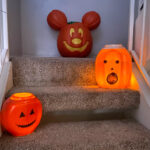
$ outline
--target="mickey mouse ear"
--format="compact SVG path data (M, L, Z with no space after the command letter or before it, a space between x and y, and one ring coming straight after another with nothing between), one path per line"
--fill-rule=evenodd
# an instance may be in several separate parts
M54 10L50 12L47 18L47 23L48 21L49 26L56 30L60 30L61 28L67 24L67 17L66 16L62 11L58 10Z
M90 11L86 13L82 18L82 23L86 26L91 30L96 29L99 25L101 22L101 18L99 14L97 12L93 11Z

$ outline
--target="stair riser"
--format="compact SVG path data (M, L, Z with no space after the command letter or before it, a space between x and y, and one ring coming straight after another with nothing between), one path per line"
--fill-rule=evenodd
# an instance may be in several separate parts
M94 59L85 59L83 62L83 59L78 59L72 58L68 59L62 58L62 59L42 58L13 58L12 61L13 65L13 69L14 85L23 86L47 86L76 85L96 85L95 75L94 66Z
M110 98L105 96L105 95L96 95L93 93L94 94L84 95L77 94L71 95L57 95L59 96L53 95L39 95L38 97L41 101L43 105L43 112L60 111L68 111L92 110L96 110L107 109L107 110L111 109L124 110L131 109L135 109L138 107L139 103L137 99L134 101L129 102L129 100L125 101L122 98L120 101L120 96L116 94L116 98L111 100L110 99ZM103 96L105 97L104 99Z
M112 109L123 110L130 109L134 109L138 107L140 101L140 97L139 92L135 91L125 90L121 90L119 93L118 90L113 90L105 91L97 89L74 88L73 88L66 87L62 88L42 88L42 91L39 87L39 89L33 88L17 88L11 91L8 95L9 96L14 93L23 92L25 91L33 93L37 96L37 98L41 100L43 107L43 111L44 113L48 112L59 111L74 111L85 110L89 110L108 109L106 110Z
M119 120L125 119L129 117L130 117L127 112L126 114L124 111L119 110L115 111L117 110L103 110L99 111L66 111L52 112L48 112L44 114L43 115L40 123L43 124L45 124L57 122L72 122L87 121L108 120L117 120L121 119Z

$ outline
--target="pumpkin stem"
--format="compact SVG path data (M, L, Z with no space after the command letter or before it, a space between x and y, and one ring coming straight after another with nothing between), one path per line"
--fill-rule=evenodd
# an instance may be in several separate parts
M75 21L71 21L66 23L68 24L79 23Z

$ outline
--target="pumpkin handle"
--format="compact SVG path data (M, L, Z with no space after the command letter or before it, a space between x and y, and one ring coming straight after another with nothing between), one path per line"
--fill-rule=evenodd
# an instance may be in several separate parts
M101 23L101 19L100 15L96 12L94 11L90 11L86 13L82 18L82 23L91 30L96 29L99 25Z

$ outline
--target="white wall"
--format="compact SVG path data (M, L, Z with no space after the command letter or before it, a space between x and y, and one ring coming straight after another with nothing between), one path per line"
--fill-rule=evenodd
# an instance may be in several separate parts
M42 56L46 56L55 57L60 56L57 49L56 42L58 32L51 29L49 27L47 24L46 19L49 12L54 9L59 9L65 12L66 16L68 17L68 21L81 21L82 16L88 11L93 10L97 11L101 15L102 21L101 26L93 32L92 30L93 40L93 48L91 56L95 56L98 52L105 44L112 43L120 43L127 46L128 34L128 30L129 8L129 0L21 0L21 20L22 50L22 54L27 55ZM11 33L18 32L14 26L14 31ZM13 2L11 3L16 3L14 2L18 0L8 0ZM18 46L19 48L20 39L18 39ZM14 22L18 23L18 19ZM16 50L16 54L20 51ZM16 49L12 47L14 50Z
M21 23L20 18L21 20L20 15L21 17L20 12L20 0L7 0L8 2L8 21L9 37L9 43L10 55L21 55L22 51L21 34Z

